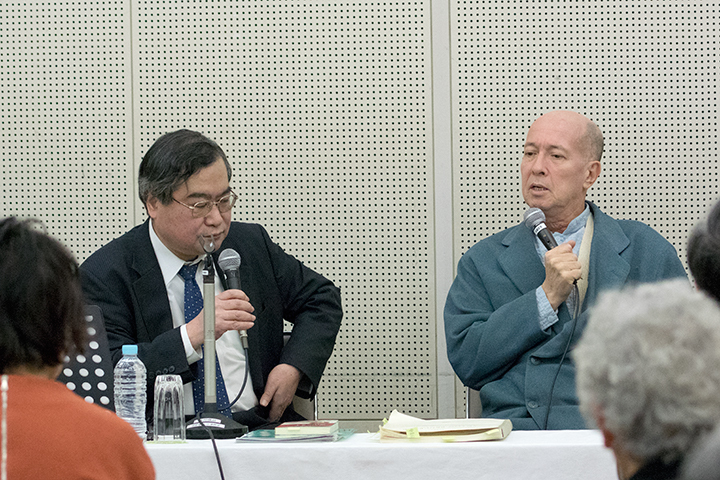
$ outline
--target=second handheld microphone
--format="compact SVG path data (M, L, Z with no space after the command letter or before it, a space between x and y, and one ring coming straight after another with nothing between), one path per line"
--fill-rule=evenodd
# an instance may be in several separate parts
M241 289L239 270L241 262L241 256L233 249L228 248L221 252L218 259L218 264L225 275L227 282L228 289ZM244 329L239 331L242 345L244 349L248 349L248 340L247 333Z
M545 223L545 214L538 208L529 208L524 214L524 223L541 241L546 248L550 250L558 246L557 242L552 234L548 229Z

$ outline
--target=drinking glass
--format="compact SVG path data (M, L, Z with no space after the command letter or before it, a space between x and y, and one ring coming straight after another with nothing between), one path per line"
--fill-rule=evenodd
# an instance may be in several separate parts
M153 440L159 442L172 442L185 441L186 438L184 416L184 393L182 381L180 375L160 375L156 377L154 389L154 415Z

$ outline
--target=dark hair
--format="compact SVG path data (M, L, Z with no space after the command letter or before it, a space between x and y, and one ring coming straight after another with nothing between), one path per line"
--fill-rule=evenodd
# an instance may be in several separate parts
M704 291L720 301L720 202L718 202L712 208L706 220L695 226L688 241L687 254L688 265L698 288Z
M23 366L39 368L61 364L63 355L84 351L87 334L83 310L83 300L77 263L71 253L56 240L34 227L43 225L37 220L19 220L13 216L0 221L0 315L0 373L5 373L9 369Z
M146 153L140 165L138 181L139 198L145 205L149 195L156 197L162 204L167 205L172 201L172 196L176 189L198 171L211 165L220 158L224 161L228 174L229 181L233 172L224 152L217 143L198 132L183 129L168 133L158 138Z

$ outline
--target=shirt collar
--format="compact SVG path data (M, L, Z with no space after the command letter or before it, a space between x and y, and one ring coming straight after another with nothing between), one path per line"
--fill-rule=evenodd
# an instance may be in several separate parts
M187 264L196 264L203 258L199 257L190 262L186 262L178 257L168 249L165 245L159 238L154 230L152 219L150 219L149 233L151 242L162 273L166 288L170 282L178 273L181 267Z
M586 226L587 220L590 214L590 210L589 205L585 202L585 208L582 213L571 221L566 229L562 234L563 236L567 237L571 236L579 231Z

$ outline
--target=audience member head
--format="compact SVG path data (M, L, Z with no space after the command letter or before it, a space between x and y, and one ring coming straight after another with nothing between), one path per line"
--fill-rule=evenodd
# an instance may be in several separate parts
M153 230L162 243L178 258L187 261L219 248L228 233L231 223L231 210L237 198L230 188L231 168L223 151L217 144L200 133L187 130L179 130L161 136L150 148L141 162L139 174L139 194L152 221Z
M150 196L156 197L164 206L170 204L173 200L173 193L192 176L200 170L211 165L218 160L222 160L227 170L227 179L230 180L232 174L231 167L223 150L216 142L198 132L182 129L165 134L158 138L146 153L141 162L138 181L139 189L139 197L145 206Z
M586 327L573 355L577 366L577 390L581 410L589 424L595 424L602 430L606 445L614 451L621 478L629 478L645 464L659 462L669 465L677 464L699 438L711 430L720 417L720 307L705 295L693 290L685 280L670 280L659 283L630 287L622 291L608 291L601 295L592 310Z
M71 253L58 242L36 228L41 225L36 220L19 220L13 216L0 221L0 308L0 373L12 373L51 374L55 378L66 354L83 351L87 334L83 310L83 302L78 273L78 266Z
M586 193L598 178L601 170L600 160L603 152L603 136L596 124L581 114L570 111L552 111L541 116L532 124L527 134L521 165L522 192L525 203L530 207L540 208L545 214L548 227L553 231L564 231L568 223L584 210Z
M687 255L688 265L697 287L720 301L720 202L718 202L712 208L706 219L694 227L688 242Z

